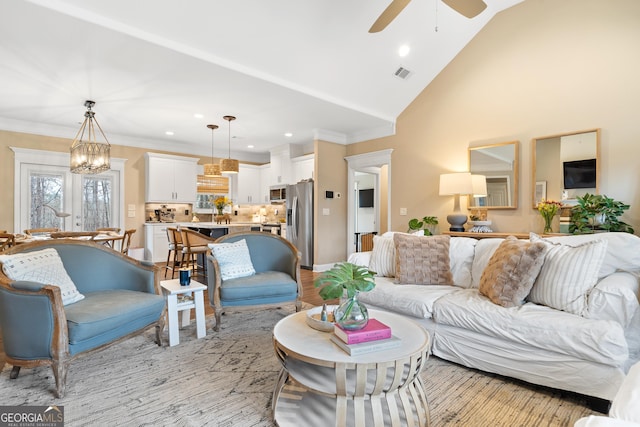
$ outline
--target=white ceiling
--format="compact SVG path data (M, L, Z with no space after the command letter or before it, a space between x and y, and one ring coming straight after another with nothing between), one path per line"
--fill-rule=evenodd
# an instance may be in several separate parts
M229 130L223 115L238 116L231 126L231 154L243 160L268 161L269 149L286 144L302 144L309 148L315 138L346 144L394 134L395 119L466 44L498 12L524 0L484 0L489 7L473 20L463 17L438 0L413 0L384 31L371 35L367 30L391 0L192 0L180 2L173 0L17 0L0 2L0 129L73 138L83 117L85 99L95 100L96 118L113 144L206 155L211 155L211 131L205 127L209 122L221 126L215 133L215 156L227 156ZM393 74L401 66L411 71L409 79L401 80ZM411 46L409 55L401 59L396 52L403 43Z

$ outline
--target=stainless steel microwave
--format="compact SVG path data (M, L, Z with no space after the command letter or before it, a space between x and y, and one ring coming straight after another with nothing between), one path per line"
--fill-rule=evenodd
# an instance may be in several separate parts
M271 186L270 189L270 201L273 202L285 202L286 200L286 186Z

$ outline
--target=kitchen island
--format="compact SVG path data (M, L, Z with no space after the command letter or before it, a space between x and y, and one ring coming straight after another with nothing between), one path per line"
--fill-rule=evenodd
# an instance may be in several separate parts
M224 235L237 232L252 231L261 231L263 226L259 223L247 222L232 222L228 224L221 224L214 222L145 222L145 259L155 262L161 262L166 261L168 250L168 246L167 227L179 227L189 228L216 239Z

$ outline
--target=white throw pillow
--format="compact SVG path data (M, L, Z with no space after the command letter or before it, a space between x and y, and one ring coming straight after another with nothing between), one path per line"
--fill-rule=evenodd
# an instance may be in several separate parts
M226 280L254 275L256 273L252 263L246 240L243 239L236 242L228 243L213 243L208 245L212 250L212 254L216 259L219 265L221 274L221 279Z
M30 281L58 286L61 291L63 305L71 304L84 299L84 295L80 293L66 271L57 251L52 248L42 250L8 255L0 255L0 259L4 274L12 280L17 281Z
M368 266L369 270L374 271L376 276L387 277L395 277L395 262L396 252L392 234L391 237L386 237L374 235L373 240L373 248Z
M527 299L532 302L575 314L582 315L586 314L588 296L590 292L597 283L599 270L606 254L607 242L602 240L595 240L574 246L550 242L531 232L530 239L531 243L544 242L547 246L547 251L542 268Z

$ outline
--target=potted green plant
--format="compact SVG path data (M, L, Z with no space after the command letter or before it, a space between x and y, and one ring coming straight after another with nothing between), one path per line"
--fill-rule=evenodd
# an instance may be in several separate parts
M622 232L633 233L634 229L628 224L618 218L631 206L603 195L594 195L588 193L581 197L577 197L578 204L572 208L569 231L574 234L581 234L592 233L596 231Z
M438 219L433 216L425 216L420 220L416 218L411 219L408 224L409 228L409 232L423 230L425 235L432 235L434 231L435 227L438 223Z
M376 274L365 267L356 265L348 262L336 263L330 270L321 274L314 282L314 286L319 288L319 294L323 300L335 299L344 297L344 301L333 311L335 322L344 329L356 330L363 328L367 324L369 316L366 307L358 301L357 296L358 292L366 292L372 290L375 286L374 275Z

